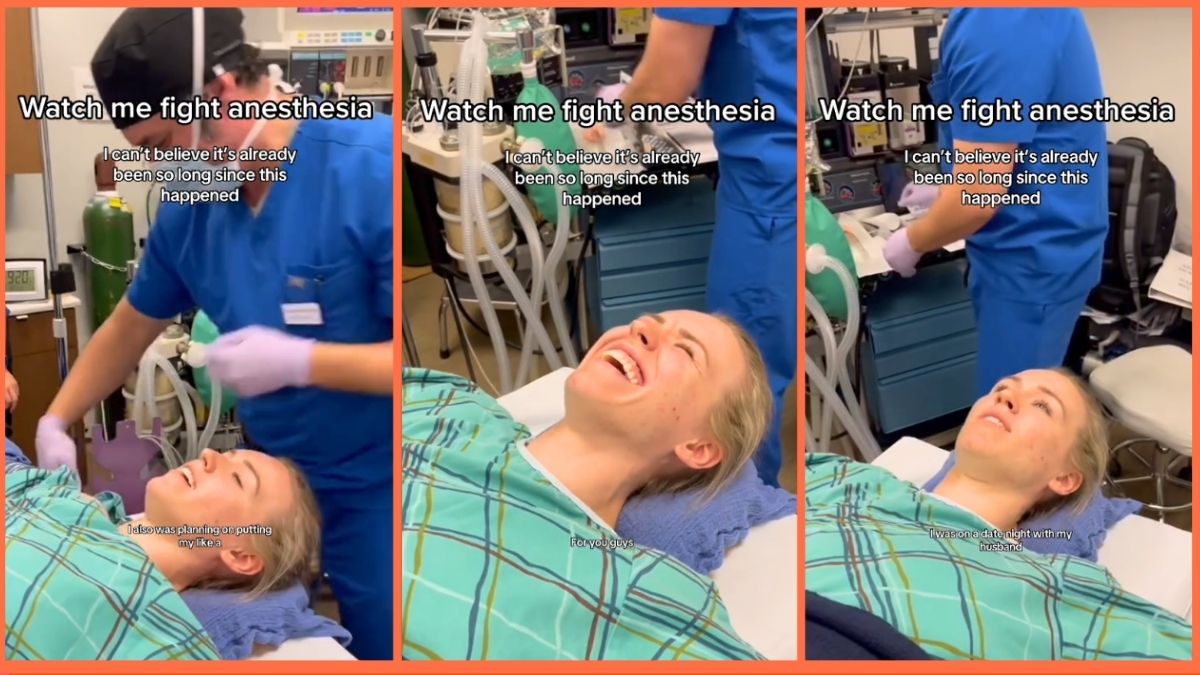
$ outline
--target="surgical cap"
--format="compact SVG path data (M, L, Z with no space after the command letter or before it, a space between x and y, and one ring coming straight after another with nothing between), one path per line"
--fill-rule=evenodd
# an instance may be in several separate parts
M193 91L192 47L193 41L193 12L191 8L155 9L126 9L111 26L96 51L91 63L92 75L99 94L117 129L124 129L142 119L114 114L113 104L118 102L149 103L156 115L163 99L171 95L181 99L189 98ZM204 20L205 42L203 51L206 61L202 70L205 85L215 77L213 67L219 64L229 71L239 66L244 39L241 10L234 8L210 8L205 10Z

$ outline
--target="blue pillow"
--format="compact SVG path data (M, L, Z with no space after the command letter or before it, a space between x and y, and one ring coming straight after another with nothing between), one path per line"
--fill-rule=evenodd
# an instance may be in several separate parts
M752 527L797 513L797 497L783 490L763 484L753 464L748 462L730 484L710 500L702 500L703 491L699 488L682 492L633 497L622 509L616 529L618 534L632 540L640 546L660 550L680 560L698 573L707 575L720 567L724 560L725 551L743 541Z
M329 619L316 614L310 609L308 591L301 583L287 589L265 594L252 600L245 600L242 593L222 590L189 590L182 594L183 599L211 637L223 659L236 660L249 658L255 645L278 646L287 640L309 637L332 637L345 647L352 638L346 629Z
M1134 500L1121 498L1113 499L1098 493L1077 516L1073 511L1063 510L1035 517L1020 524L1020 529L1035 532L1047 530L1054 532L1070 532L1070 538L1058 537L1027 538L1021 541L1024 548L1033 552L1046 555L1069 555L1097 563L1098 553L1109 530L1125 517L1137 512L1142 508L1142 504ZM956 461L953 451L944 466L923 488L927 492L933 490L945 477Z
M11 439L6 438L5 457L6 461L9 462L28 465L32 464L28 457L24 453Z

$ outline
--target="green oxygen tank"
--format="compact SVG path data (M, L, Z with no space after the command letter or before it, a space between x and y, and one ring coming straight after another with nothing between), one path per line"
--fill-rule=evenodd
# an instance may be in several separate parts
M216 341L219 336L219 330L203 311L197 311L192 324L190 336L192 342L203 345L210 345ZM211 405L212 399L212 382L206 367L193 368L193 376L196 388L206 405ZM236 399L234 393L227 389L221 389L221 404L219 414L226 414L236 405Z
M523 63L521 67L524 78L523 87L515 103L551 107L554 111L553 119L548 122L519 122L515 125L518 136L528 139L539 139L552 158L556 151L573 154L577 148L570 126L564 121L560 104L551 91L537 80L535 63ZM558 213L557 186L551 185L528 185L528 191L530 198L544 219L553 224L557 222ZM564 185L567 193L571 195L581 195L580 170L577 164L557 164L565 180L575 180ZM548 173L547 169L543 168L533 173ZM577 209L572 207L572 217Z
M821 201L811 193L806 193L805 234L806 248L815 245L823 246L827 255L837 260L846 266L855 282L853 291L857 293L857 272L849 242L837 220ZM816 275L806 273L806 289L813 293L827 315L833 320L846 321L848 312L845 290L841 281L835 273L828 269Z
M135 249L132 211L115 189L101 189L90 199L83 212L84 231L86 251L89 258L89 278L91 295L92 329L96 330L107 319L123 296L127 286L126 264L135 258Z

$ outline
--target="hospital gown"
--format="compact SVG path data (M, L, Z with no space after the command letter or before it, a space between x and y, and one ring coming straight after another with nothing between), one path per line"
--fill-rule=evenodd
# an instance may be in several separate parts
M876 614L936 658L1001 660L1190 659L1192 632L1187 622L1124 591L1104 568L1072 556L1051 557L1020 551L981 550L1012 545L1001 536L991 536L993 527L976 515L922 491L881 468L855 462L836 455L816 454L806 457L805 588L834 601ZM947 532L972 533L971 538L945 537Z
M5 467L6 558L5 591L6 614L5 653L8 660L219 660L214 644L179 595L138 545L118 530L126 521L120 497L102 492L97 503L80 493L77 476L64 467L52 473L9 459Z
M549 476L540 471L523 448L529 432L491 398L462 378L425 370L405 370L403 378L403 557L402 590L403 652L405 659L728 660L762 658L735 634L713 582L665 554L623 542L608 527L596 521Z

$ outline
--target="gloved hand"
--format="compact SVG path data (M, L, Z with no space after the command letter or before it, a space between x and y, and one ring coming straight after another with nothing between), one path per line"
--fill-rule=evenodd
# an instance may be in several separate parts
M310 383L312 351L316 341L298 337L273 329L260 326L252 326L222 336L206 349L207 366L211 375L221 386L233 390L238 396L251 397L266 394L288 387L306 386Z
M626 87L624 83L609 85L604 85L598 88L596 94L596 99L609 103L619 100L621 95ZM583 137L588 143L599 144L604 140L606 133L605 128L606 124L597 124L583 131ZM610 123L606 126L620 126L620 123Z
M931 208L939 193L939 186L909 183L904 189L898 202L899 206L907 209L912 212L925 211Z
M913 249L908 239L908 228L901 228L893 233L886 241L883 252L886 261L893 270L905 278L913 276L916 271L916 266L922 255Z
M35 442L39 468L53 470L66 465L74 472L78 472L77 466L76 447L74 442L66 432L67 424L57 417L46 415L39 420L35 437Z
M626 87L625 82L611 85L605 85L598 88L596 94L596 99L611 103L620 99L621 95Z

